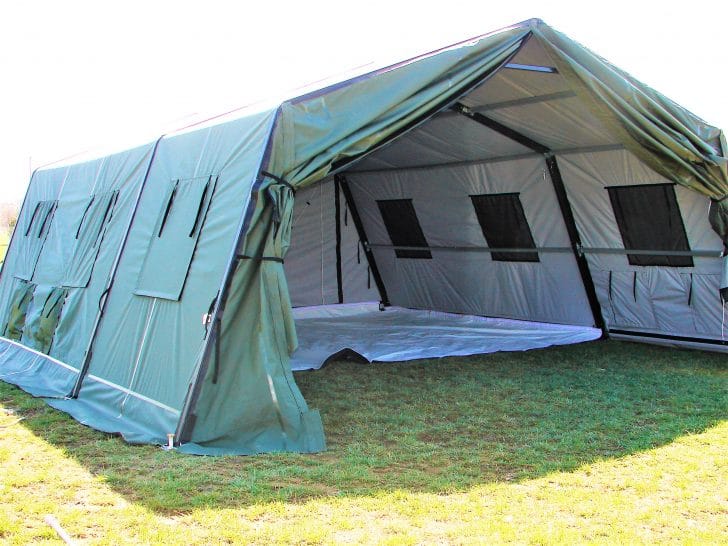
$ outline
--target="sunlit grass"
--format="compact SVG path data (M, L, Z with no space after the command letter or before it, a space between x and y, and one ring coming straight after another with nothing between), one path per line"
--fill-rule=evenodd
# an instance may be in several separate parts
M0 265L3 262L8 248L9 240L10 239L8 233L2 229L0 229Z
M318 455L281 454L252 457L209 458L184 456L151 446L128 446L116 437L92 431L15 388L0 382L0 404L12 413L0 413L0 541L15 544L51 540L55 533L42 521L45 514L54 514L74 538L102 544L327 543L583 543L724 542L728 532L728 369L725 355L680 351L616 342L595 343L538 351L382 365L337 362L320 371L297 374L297 380L311 406L321 409L330 450Z

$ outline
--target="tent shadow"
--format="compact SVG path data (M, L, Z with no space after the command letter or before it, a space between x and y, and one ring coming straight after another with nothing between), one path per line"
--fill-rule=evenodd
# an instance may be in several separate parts
M320 371L296 373L296 378L310 406L321 409L329 444L327 452L312 455L278 454L249 457L197 457L165 452L154 446L129 446L116 437L93 431L5 384L0 392L25 414L24 426L51 444L63 448L67 454L129 500L158 513L181 514L200 508L231 508L278 501L297 503L320 497L368 495L391 491L442 493L466 490L480 484L531 479L553 472L568 472L594 461L621 457L670 443L681 435L703 431L727 417L728 405L726 386L728 371L725 355L668 349L613 341L598 341L569 347L381 365L365 365L348 361L334 362Z

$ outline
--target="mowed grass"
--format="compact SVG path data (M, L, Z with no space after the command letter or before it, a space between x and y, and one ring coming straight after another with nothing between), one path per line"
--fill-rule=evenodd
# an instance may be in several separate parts
M674 350L635 344L599 341L587 344L525 352L391 364L364 365L338 361L319 371L295 374L308 403L322 411L329 447L326 453L311 455L284 454L214 458L186 456L149 446L129 446L116 437L90 430L15 388L0 382L0 492L0 542L11 544L50 543L58 539L42 518L52 513L78 542L98 544L262 544L377 543L381 544L600 543L726 543L728 535L728 361L725 355Z
M10 238L7 232L0 228L0 265L3 262L8 248Z

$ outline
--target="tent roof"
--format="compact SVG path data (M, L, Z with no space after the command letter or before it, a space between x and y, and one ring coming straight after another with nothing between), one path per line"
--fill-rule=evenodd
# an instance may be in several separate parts
M487 83L470 92L462 101L464 105L478 111L488 111L489 116L519 131L532 132L535 139L555 150L580 146L614 144L618 143L573 92L566 79L557 74L553 77L534 80L530 71L502 70ZM149 135L132 144L152 142L158 138L165 139L250 117L265 111L272 111L284 104L299 104L323 97L333 92L443 53L471 46L488 37L518 29L551 28L541 19L533 18L407 59L403 61L372 70L354 69L342 79L340 75L300 87L297 94L289 93L197 120L157 136ZM474 158L472 149L449 150L447 135L454 130L454 123L446 118L456 116L451 112L442 112L430 125L397 142L389 152L379 154L376 158L366 159L356 168L370 169L412 166L406 157L421 157L420 151L424 146L430 151L430 160L436 163L459 160L464 161ZM487 142L492 146L485 157L498 157L510 154L525 153L527 149L483 127L470 127L471 134L465 140ZM37 170L48 170L86 162L136 147L116 144L89 150L42 167ZM512 64L553 66L553 59L537 41L529 40L521 49ZM547 95L559 96L559 100L548 103L550 112L545 115L538 101L529 105L528 100ZM681 107L671 102L677 109L711 129L715 129ZM622 73L634 87L650 89L628 75ZM523 119L536 119L541 123L528 125ZM395 164L388 157L398 155L399 163ZM604 60L599 58L609 68L621 72ZM431 145L437 139L438 149L435 153ZM557 118L560 122L557 130L552 129ZM483 158L482 150L478 150L478 157ZM538 116L529 115L538 110Z

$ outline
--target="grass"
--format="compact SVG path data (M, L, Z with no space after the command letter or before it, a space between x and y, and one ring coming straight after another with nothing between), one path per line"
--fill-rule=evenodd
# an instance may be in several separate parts
M2 264L4 260L8 247L10 238L7 232L1 229L0 230L0 264Z
M0 541L10 544L51 543L56 537L42 519L53 513L74 538L92 544L345 543L417 544L422 543L726 543L728 527L728 368L725 355L683 351L610 341L536 351L380 365L337 362L320 371L297 373L297 380L310 405L321 409L329 445L328 452L314 455L283 454L214 458L185 456L150 446L129 446L116 437L90 430L15 388L0 382L0 387L0 491Z

